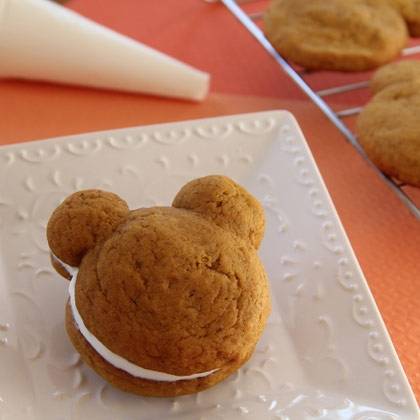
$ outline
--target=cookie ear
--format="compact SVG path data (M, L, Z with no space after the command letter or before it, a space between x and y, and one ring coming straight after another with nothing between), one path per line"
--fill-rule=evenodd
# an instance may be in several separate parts
M232 180L223 176L208 176L191 181L187 184L179 191L174 200L172 206L178 208L183 208L197 212L209 218L219 226L232 232L238 236L249 241L253 247L258 248L264 233L265 220L263 208L256 199L243 188Z
M115 194L98 190L86 190L77 192L66 198L62 204L54 210L49 220L47 228L47 237L50 248L53 254L63 262L72 266L78 266L84 255L100 241L108 237L125 218L129 214L128 204Z

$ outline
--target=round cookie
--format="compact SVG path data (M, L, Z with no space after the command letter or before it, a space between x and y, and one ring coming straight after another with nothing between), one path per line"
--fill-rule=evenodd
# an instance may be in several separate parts
M259 202L242 187L228 178L224 177L207 177L194 180L185 185L179 192L175 198L172 205L178 208L183 208L195 211L207 217L219 226L227 229L239 236L248 240L256 248L258 248L263 237L265 225L265 219L263 216L263 210ZM230 214L232 218L227 218L225 214Z
M420 79L420 61L409 60L411 61L403 61L389 64L383 67L376 71L370 82L370 87L373 92L376 93L385 88L393 84L398 83L405 82L409 82L415 79Z
M98 213L110 230L107 236L99 235L81 257L81 262L70 286L74 288L66 312L66 327L69 337L84 361L108 381L123 390L146 396L175 396L201 391L221 381L235 371L249 359L263 330L270 311L270 302L267 276L257 254L257 249L264 230L264 213L258 202L240 186L226 177L210 176L193 181L182 188L174 200L174 207L141 209L125 213L121 220L110 228L109 217L110 211ZM71 235L84 233L62 228L56 219L68 222L67 211L78 215L84 223L78 223L77 217L71 218L73 225L92 233L98 228L102 232L101 223L96 218L94 227L85 225L84 212L75 213L77 203L82 206L89 200L91 212L98 211L94 200L99 200L98 207L103 208L103 192L90 191L77 193L66 200L53 214L53 230L48 235L52 252L59 262L70 251L61 248L62 244L71 242ZM91 335L109 351L133 365L153 373L172 375L170 379L153 379L131 374L105 358L90 336ZM117 199L114 205L121 211L121 200ZM81 203L80 194L85 195Z
M287 59L308 69L321 70L361 71L377 67L390 61L398 55L407 42L408 36L406 25L399 12L384 1L376 0L310 0L273 0L264 18L264 28L266 36L275 48Z
M409 82L392 84L379 92L363 110L357 119L357 131L360 142L369 157L383 172L404 182L416 186L420 186L420 80L414 80Z
M50 247L59 258L64 262L72 266L79 265L84 254L98 241L109 236L112 232L128 214L129 210L127 204L115 194L98 190L86 190L74 194L69 197L53 212L48 222L47 233L47 237Z

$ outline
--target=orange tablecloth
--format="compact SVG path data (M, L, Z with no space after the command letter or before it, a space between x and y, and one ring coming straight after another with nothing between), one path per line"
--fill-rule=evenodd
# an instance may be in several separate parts
M206 102L198 104L133 95L18 81L0 81L0 144L16 143L21 141L75 133L151 123L280 108L291 110L299 120L372 290L408 376L419 401L420 397L420 361L418 354L420 341L420 226L389 189L345 141L315 107L309 103L288 78L280 72L276 64L221 5L206 3L202 0L119 0L69 0L68 6L84 15L207 71L213 75L212 93ZM326 82L330 84L348 76L336 75L320 75L315 81L319 86ZM351 99L338 97L337 102L343 105Z

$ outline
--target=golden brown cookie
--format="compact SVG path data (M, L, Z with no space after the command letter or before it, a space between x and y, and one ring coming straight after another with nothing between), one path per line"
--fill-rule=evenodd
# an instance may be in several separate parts
M398 55L407 42L408 36L406 25L400 13L395 9L382 0L272 0L264 20L264 26L265 34L275 48L287 59L308 69L323 70L359 71L377 67L390 61Z
M59 260L74 253L80 256L81 262L73 279L75 310L72 304L72 293L66 312L66 328L73 344L85 362L111 383L124 390L147 396L174 396L201 391L223 380L249 359L263 330L270 311L270 303L267 276L256 252L264 230L264 213L258 202L240 186L226 177L210 176L193 181L183 187L174 200L174 207L142 209L126 212L121 199L111 196L116 208L104 210L103 192L93 191L80 192L70 197L53 213L51 230L48 235L52 252ZM105 357L90 335L110 352L135 366L151 372L175 375L169 379L147 379L143 376L130 374ZM86 248L81 241L77 249L72 244L72 236L79 233L75 227L80 225L80 236L91 240ZM118 208L119 223L109 223L109 215L115 215ZM85 216L87 202L93 227ZM108 234L104 236L102 222L107 226ZM184 378L202 373L202 377ZM70 220L73 228L67 228ZM78 206L83 210L77 213Z
M420 187L420 80L414 80L409 82L392 84L380 91L364 109L357 119L357 133L361 144L370 158L383 172L404 182Z
M98 190L86 190L74 194L67 198L53 213L48 221L47 237L50 247L59 258L67 264L75 266L79 265L84 254L98 241L109 236L115 228L127 216L129 211L126 203L115 194Z
M177 195L173 202L173 207L188 209L207 217L219 226L224 228L247 240L256 248L258 248L263 237L265 225L265 220L263 210L259 202L242 187L230 179L225 177L207 177L194 180L184 186ZM227 219L226 214L233 215Z
M409 60L411 61L403 61L389 64L377 70L371 80L370 85L371 90L376 93L385 88L393 84L398 83L404 82L409 82L415 79L420 79L420 61Z

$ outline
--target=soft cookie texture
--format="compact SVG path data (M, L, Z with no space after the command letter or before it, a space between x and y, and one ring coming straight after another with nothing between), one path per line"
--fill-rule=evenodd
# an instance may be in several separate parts
M129 211L126 203L113 194L97 190L81 191L70 196L52 214L46 231L53 255L53 264L63 276L68 277L58 261L79 267L75 292L77 309L87 328L106 348L141 368L182 376L217 370L209 375L193 379L169 381L157 381L134 376L113 366L94 349L80 332L69 303L66 312L66 327L69 337L84 361L108 381L123 390L145 396L173 396L198 392L216 384L234 372L249 359L263 330L270 311L270 302L267 276L256 252L264 232L264 215L261 205L247 191L231 180L222 176L209 176L187 183L175 197L172 207L156 207Z
M82 191L67 198L62 204L57 211L52 214L48 223L47 236L50 247L59 258L66 263L72 266L78 266L86 252L90 249L98 242L108 237L121 222L127 217L129 212L127 204L120 198L114 194L97 190L92 190L88 191Z
M420 61L416 60L412 60L408 61L401 61L396 63L392 63L385 66L376 71L370 82L370 87L373 92L376 93L385 88L393 84L404 82L409 82L416 79L420 79Z
M398 55L407 42L408 34L405 22L397 8L392 6L384 0L272 0L269 8L265 16L264 30L267 37L275 48L287 59L308 69L323 70L360 71L375 68L390 61Z
M370 158L383 172L404 182L416 186L420 186L420 79L391 84L379 91L359 115L357 122L357 133L361 144Z

